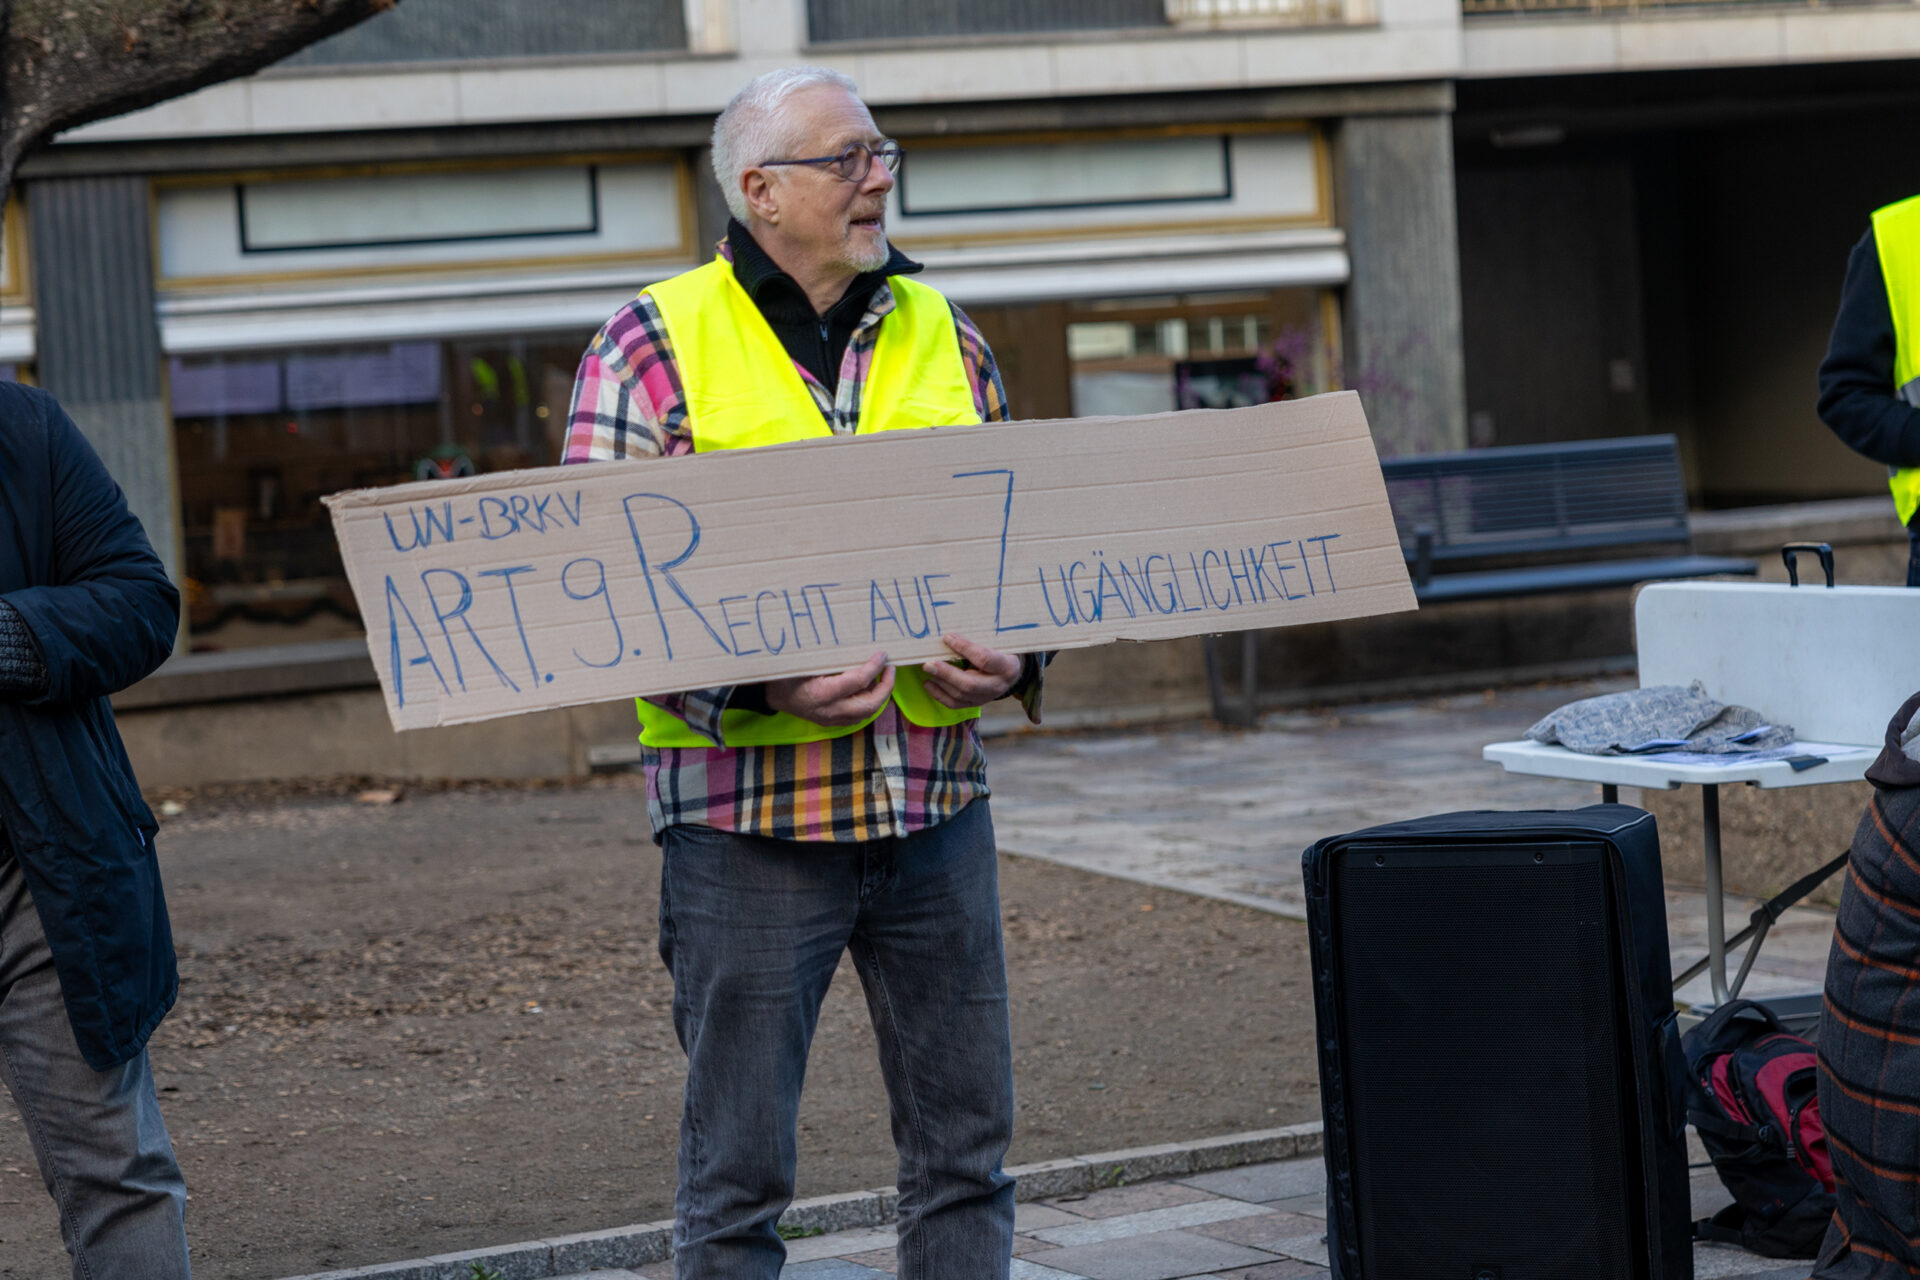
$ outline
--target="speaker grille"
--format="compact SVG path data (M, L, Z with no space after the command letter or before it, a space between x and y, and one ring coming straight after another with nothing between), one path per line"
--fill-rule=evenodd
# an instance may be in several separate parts
M1502 1280L1616 1280L1641 1274L1626 1156L1634 1139L1622 1129L1632 1088L1624 1067L1614 930L1601 848L1560 846L1492 849L1350 849L1337 857L1333 893L1358 1242L1365 1280L1471 1280L1490 1273Z

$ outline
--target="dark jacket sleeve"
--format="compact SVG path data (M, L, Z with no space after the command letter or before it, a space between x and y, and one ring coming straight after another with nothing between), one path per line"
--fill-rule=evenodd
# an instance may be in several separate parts
M105 696L131 685L156 669L171 654L178 624L179 596L119 487L73 422L51 398L39 392L33 397L44 414L48 440L50 518L53 526L53 581L7 593L3 598L16 609L33 635L49 675L44 690L28 703L43 706L71 705Z
M1819 370L1819 416L1843 442L1860 454L1889 467L1920 467L1920 410L1899 399L1895 382L1895 334L1891 310L1874 235L1870 229L1850 254L1841 301L1826 356Z

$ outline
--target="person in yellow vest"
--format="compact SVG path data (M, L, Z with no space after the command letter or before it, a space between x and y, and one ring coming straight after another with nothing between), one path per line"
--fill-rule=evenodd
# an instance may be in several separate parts
M1920 530L1914 518L1920 511L1920 195L1874 212L1869 230L1850 254L1840 306L1827 353L1819 372L1819 413L1822 420L1854 451L1888 467L1897 514L1909 531L1910 551L1907 586L1920 586Z
M652 824L663 853L659 950L673 976L675 1030L688 1059L676 1195L675 1264L679 1280L775 1280L786 1254L775 1223L794 1192L797 1111L808 1050L827 985L846 952L861 977L878 1040L899 1161L899 1275L905 1280L1004 1280L1010 1271L1014 1185L1002 1167L1014 1120L1007 987L979 707L1016 696L1036 722L1043 663L947 634L956 661L892 667L883 651L843 674L642 699L638 710ZM850 79L828 70L804 68L768 72L745 86L713 127L713 167L734 218L713 262L649 288L607 323L584 356L575 389L566 461L662 457L894 429L1006 419L1005 397L988 346L962 311L912 276L920 267L888 245L885 214L901 149L880 134Z

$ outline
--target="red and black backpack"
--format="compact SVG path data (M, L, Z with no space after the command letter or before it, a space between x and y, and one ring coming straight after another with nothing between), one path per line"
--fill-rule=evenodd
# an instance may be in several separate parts
M1766 1257L1814 1258L1835 1209L1834 1180L1817 1101L1817 1063L1813 1045L1785 1030L1773 1012L1751 1001L1735 1000L1720 1008L1682 1038L1688 1067L1687 1112L1734 1204L1694 1224L1696 1240L1733 1243Z

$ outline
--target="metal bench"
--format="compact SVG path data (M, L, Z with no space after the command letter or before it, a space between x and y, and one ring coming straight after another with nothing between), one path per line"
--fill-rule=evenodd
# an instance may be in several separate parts
M1381 463L1402 547L1421 603L1623 587L1647 581L1757 572L1755 561L1693 554L1684 481L1675 437L1662 435L1542 445L1520 446L1388 459Z
M1684 480L1675 436L1654 436L1505 447L1385 459L1381 464L1404 556L1421 604L1628 587L1642 582L1758 572L1753 560L1693 554ZM1215 718L1244 725L1257 718L1255 632L1241 634L1238 700L1228 692L1223 659L1224 637L1209 637L1204 651Z

